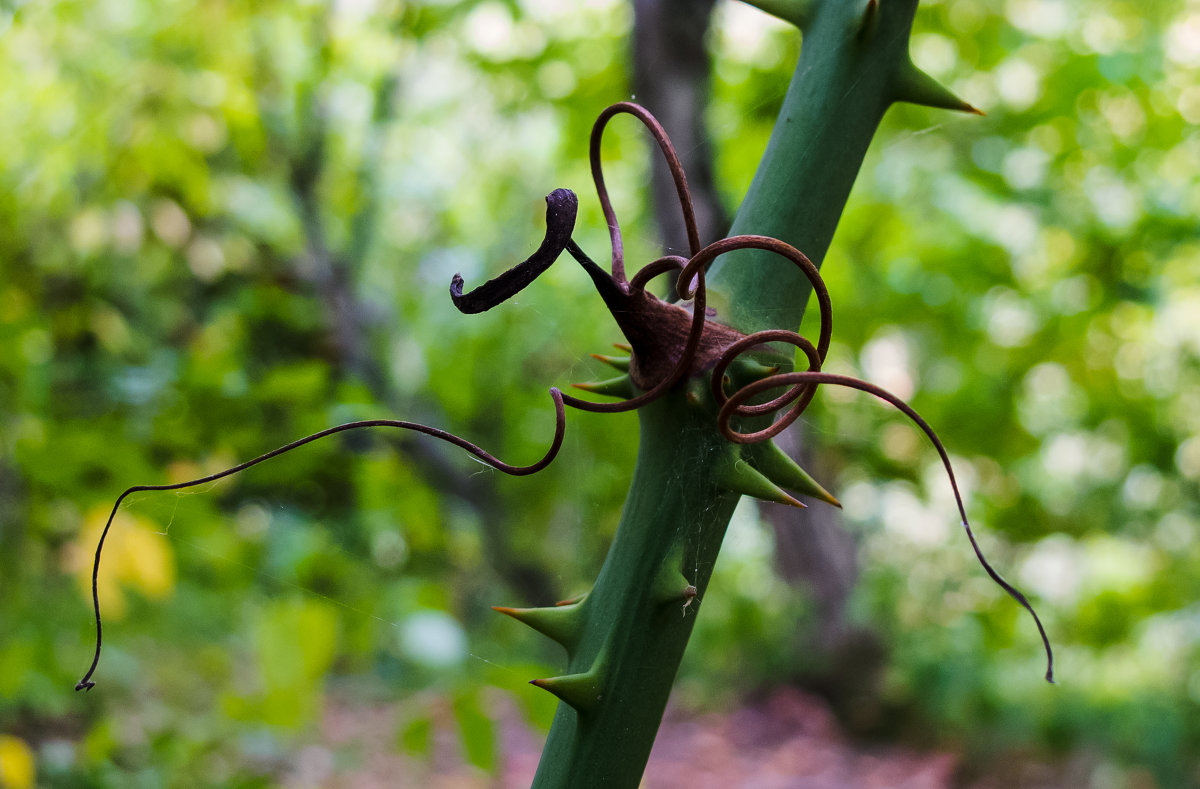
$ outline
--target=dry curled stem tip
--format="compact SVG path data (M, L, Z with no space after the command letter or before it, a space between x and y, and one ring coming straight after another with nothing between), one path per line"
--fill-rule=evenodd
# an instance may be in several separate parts
M466 294L462 293L464 282L460 274L454 274L450 288L452 302L459 311L465 314L473 314L487 311L515 295L529 285L555 261L571 240L577 214L578 199L571 190L559 188L547 195L546 223L547 227L545 238L537 250L526 260Z

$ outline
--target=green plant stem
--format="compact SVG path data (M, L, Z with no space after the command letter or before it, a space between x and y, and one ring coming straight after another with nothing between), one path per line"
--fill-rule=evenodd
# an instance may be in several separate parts
M799 61L766 150L729 234L760 234L782 239L806 254L818 267L822 262L868 147L887 107L897 98L897 78L909 69L908 38L916 7L916 0L883 0L873 18L864 25L865 3L837 1L811 6ZM780 257L760 250L742 250L722 256L711 267L708 279L709 305L718 309L718 319L746 333L772 328L797 329L812 288L798 268Z
M560 704L534 784L538 789L637 788L673 682L738 495L723 485L721 475L735 449L718 434L712 404L695 405L678 390L640 410L641 447L619 530L593 591L577 609L578 636L568 644L568 676L561 685L581 709ZM773 10L792 8L804 28L804 49L767 149L730 234L753 233L781 238L821 262L871 139L887 107L898 98L948 106L954 98L913 67L906 49L917 0L882 0L881 4L828 0L812 3L772 3ZM744 251L720 257L708 276L709 305L717 307L717 319L747 333L769 328L796 329L810 292L808 281L792 263L766 252ZM685 611L683 597L666 601L673 588L693 584L699 596Z
M708 473L705 456L719 451L725 442L711 427L711 415L688 404L682 395L674 393L640 409L641 440L636 470L618 531L596 583L581 607L586 627L568 662L569 673L585 673L598 664L602 680L595 710L581 712L560 703L533 787L637 787L639 782L730 517L739 497L721 490ZM697 596L685 610L687 584L696 586Z

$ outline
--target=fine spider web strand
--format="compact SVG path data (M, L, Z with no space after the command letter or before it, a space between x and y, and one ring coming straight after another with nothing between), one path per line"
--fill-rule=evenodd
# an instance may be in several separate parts
M718 429L728 438L733 432L728 422L741 404L755 395L774 388L796 384L829 384L851 388L868 393L894 406L922 430L935 447L948 476L963 526L976 557L990 578L1031 615L1038 629L1047 658L1046 681L1054 684L1053 654L1049 639L1041 620L1026 596L1002 577L986 559L969 523L964 504L948 454L933 428L908 404L892 393L873 384L854 377L830 373L809 371L776 374L744 386L732 395L722 407L718 417Z
M178 483L132 486L120 494L115 502L97 543L92 574L92 594L96 624L96 645L93 660L87 672L75 687L76 691L91 689L96 684L91 679L98 665L102 644L102 622L98 589L98 576L104 544L120 506L126 498L133 493L151 491L175 491L212 483L318 440L346 431L376 427L403 429L422 433L458 446L489 466L512 476L524 476L538 472L550 464L558 454L564 441L566 419L563 395L557 387L551 387L549 391L555 406L556 418L555 435L550 447L540 460L528 466L517 466L505 463L473 443L441 429L409 421L385 419L360 420L335 426L309 435L237 465L203 477Z

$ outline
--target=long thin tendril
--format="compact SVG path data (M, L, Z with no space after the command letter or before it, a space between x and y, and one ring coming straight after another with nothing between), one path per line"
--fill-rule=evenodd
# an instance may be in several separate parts
M95 684L91 679L99 663L102 641L102 622L98 589L98 574L105 541L119 508L127 496L138 492L179 490L215 482L318 440L347 431L369 428L395 428L419 432L450 443L467 451L488 465L506 474L518 477L536 473L550 464L560 451L565 433L565 412L563 396L559 389L553 387L549 390L555 406L556 418L555 435L550 447L540 460L530 465L518 466L505 463L471 442L440 429L409 421L385 419L360 420L331 427L304 437L237 465L203 477L183 482L159 485L139 485L128 488L117 498L99 538L96 550L92 575L92 593L96 626L96 643L94 656L88 671L75 687L76 690L90 690Z
M895 395L873 384L850 376L811 371L775 374L746 385L729 397L718 414L718 429L727 436L733 433L729 425L730 419L740 405L757 394L778 387L799 384L829 384L851 388L871 394L895 407L921 429L933 444L947 473L963 526L977 559L989 576L1032 616L1042 640L1047 659L1046 681L1053 683L1053 652L1043 624L1026 596L1003 578L986 559L971 528L949 456L933 428L910 406Z

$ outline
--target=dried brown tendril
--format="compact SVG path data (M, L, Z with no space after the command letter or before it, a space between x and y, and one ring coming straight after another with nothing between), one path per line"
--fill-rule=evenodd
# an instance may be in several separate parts
M439 429L407 421L381 419L352 422L320 431L221 472L181 483L133 486L116 499L97 546L91 584L96 624L96 644L93 662L75 690L90 690L101 652L102 628L98 591L98 573L105 540L122 501L134 492L178 490L214 482L322 438L345 431L374 427L398 428L423 433L463 448L491 467L514 476L536 473L551 463L560 451L565 431L565 406L592 412L632 411L663 396L685 377L711 367L712 392L719 407L717 427L722 436L733 443L756 443L776 436L804 412L823 383L868 392L899 409L929 437L945 466L968 540L987 574L1034 617L1047 657L1046 679L1053 683L1053 655L1045 629L1027 598L998 574L984 556L971 529L947 452L929 424L897 396L858 378L821 372L832 337L832 309L829 294L815 265L801 251L778 239L754 235L732 236L701 247L685 173L665 130L647 110L628 101L608 106L597 119L590 138L590 160L595 186L611 239L611 272L601 269L572 238L578 202L571 190L558 189L547 196L546 235L538 249L525 261L464 295L462 276L455 274L449 287L453 303L462 313L471 314L491 309L527 287L566 250L584 268L630 343L634 366L642 356L650 358L656 379L640 395L614 403L598 403L564 395L556 388L549 389L555 406L555 436L544 458L529 466L507 465L471 442ZM622 234L603 179L600 145L608 120L621 113L633 115L646 126L666 160L679 197L688 238L690 258L670 254L645 265L630 279L626 279ZM820 328L816 345L796 332L776 329L745 335L706 319L705 269L721 254L742 249L759 249L775 253L797 264L809 281L819 304ZM725 392L726 371L740 356L780 341L802 350L809 362L808 371L773 373L743 386L730 395ZM657 275L678 271L676 289L683 299L692 301L691 311L660 301L644 288ZM787 412L763 429L747 433L738 432L731 424L735 417L764 418L786 408ZM789 389L764 403L749 403L752 398L781 387ZM677 332L664 347L659 337L667 327Z
M75 686L76 690L90 690L95 684L91 679L98 665L102 641L102 625L98 589L98 575L104 544L119 507L127 496L137 492L180 490L214 482L328 436L348 431L369 428L395 428L419 432L450 443L464 449L486 464L506 474L520 476L536 473L550 464L560 451L565 433L565 413L562 393L555 386L549 389L556 410L555 434L550 447L540 460L528 466L517 466L505 463L471 442L440 429L409 421L385 419L361 420L334 426L302 438L237 465L207 476L183 482L159 485L139 485L128 488L117 498L99 538L95 554L92 578L92 593L96 626L96 642L93 660L86 674Z
M1026 596L1002 577L987 560L974 535L947 451L931 426L910 406L895 395L873 384L854 377L811 370L804 372L777 373L743 386L726 400L718 415L718 428L723 435L731 440L747 443L763 439L755 437L767 431L746 435L737 433L729 425L731 417L737 414L747 400L770 389L786 386L812 387L811 392L820 384L830 384L854 389L871 394L897 408L924 432L935 448L947 473L964 530L978 560L990 578L1031 615L1039 632L1047 658L1046 681L1054 683L1053 652L1043 624ZM793 408L784 418L794 420L804 408ZM795 334L796 343L811 350L811 344ZM729 361L723 356L722 363ZM810 362L815 358L810 354Z

